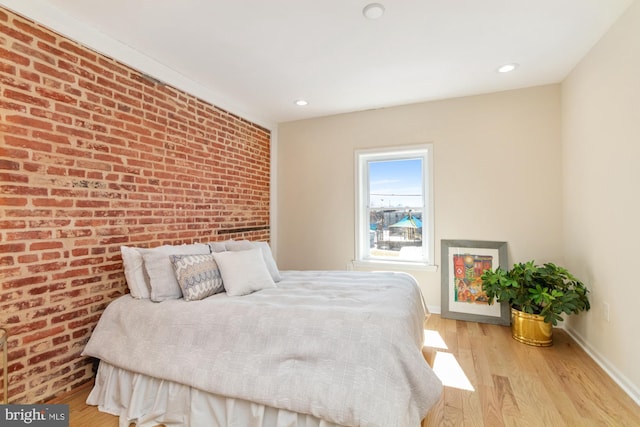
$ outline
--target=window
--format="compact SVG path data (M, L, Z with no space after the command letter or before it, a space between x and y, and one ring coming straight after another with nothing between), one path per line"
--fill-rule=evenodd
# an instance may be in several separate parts
M356 261L412 263L419 265L433 265L434 244L433 229L432 172L432 145L424 145L373 150L361 150L356 152Z

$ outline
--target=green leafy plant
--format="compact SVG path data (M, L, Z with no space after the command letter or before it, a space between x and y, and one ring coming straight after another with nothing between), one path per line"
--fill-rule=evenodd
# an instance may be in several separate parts
M534 261L514 264L511 270L507 271L500 268L493 270L486 270L481 277L483 289L486 293L491 304L495 301L508 303L515 309L531 314L537 314L543 316L545 321L555 326L562 319L561 314L573 314L589 310L588 290L584 284L564 268L548 263L541 266L536 265Z

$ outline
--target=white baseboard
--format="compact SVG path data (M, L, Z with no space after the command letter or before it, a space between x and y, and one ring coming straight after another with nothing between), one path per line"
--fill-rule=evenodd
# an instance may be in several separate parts
M430 313L433 314L441 314L441 306L431 306L427 305L427 307Z
M570 328L564 327L563 328L576 342L624 391L640 406L640 389L625 377L614 365L610 363L608 359L588 344L578 332Z

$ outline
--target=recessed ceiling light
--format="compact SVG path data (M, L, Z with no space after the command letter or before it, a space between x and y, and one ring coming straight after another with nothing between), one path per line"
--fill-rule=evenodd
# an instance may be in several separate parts
M303 99L299 99L294 102L296 106L307 106L309 102Z
M374 20L380 18L384 13L385 9L383 5L379 3L370 3L363 8L363 14L367 19Z
M497 69L497 72L502 73L507 73L513 71L517 68L518 68L519 64L515 63L510 63L502 66Z

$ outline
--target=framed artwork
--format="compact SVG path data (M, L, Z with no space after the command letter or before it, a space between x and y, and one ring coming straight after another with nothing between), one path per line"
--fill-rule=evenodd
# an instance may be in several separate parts
M490 305L486 295L482 289L481 276L485 270L500 267L508 270L507 251L507 242L455 240L441 240L441 270L442 274L441 283L441 314L442 318L506 325L510 325L510 312L508 304L495 302Z

